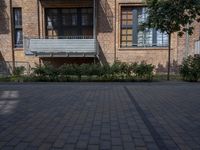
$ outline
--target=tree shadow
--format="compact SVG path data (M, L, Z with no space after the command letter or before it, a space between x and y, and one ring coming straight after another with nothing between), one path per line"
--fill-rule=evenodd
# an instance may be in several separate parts
M180 66L177 61L173 60L173 62L171 64L170 72L173 73L178 73L179 71ZM166 65L163 65L159 63L156 69L156 72L161 73L167 73L168 69L168 66L167 68L168 64L166 62Z
M9 66L8 62L7 64L3 57L1 51L0 53L0 75L7 75L11 73L10 71L11 69L10 70L11 66Z
M113 14L111 9L107 1L108 0L100 0L98 4L98 14L99 14L98 18L101 18L101 22L98 22L98 31L99 33L112 32L113 30Z
M9 16L6 11L7 6L6 5L5 0L0 0L0 34L5 34L9 33Z
M99 60L101 64L108 64L108 62L102 49L100 45L99 46Z

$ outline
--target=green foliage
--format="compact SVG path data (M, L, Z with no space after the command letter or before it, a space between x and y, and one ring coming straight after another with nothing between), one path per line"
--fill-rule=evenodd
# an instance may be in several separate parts
M200 57L198 56L194 56L196 57L189 56L188 58L184 59L182 65L180 67L180 75L182 76L183 80L196 82L197 81L200 79Z
M52 66L53 65L48 65L46 64L42 66L38 65L37 64L35 68L33 68L33 74L37 76L37 77L42 79L42 80L57 81L58 81L58 77L60 72L57 68Z
M150 64L145 64L147 63L143 62L142 63L136 66L135 71L137 77L139 77L139 79L148 80L152 80L153 76L153 72L154 66Z
M10 77L6 76L1 76L0 74L0 82L9 82L10 81Z
M19 66L21 67L16 67L13 72L13 75L16 76L20 76L24 74L25 68L24 66Z
M138 64L136 63L130 64L119 62L115 62L115 63L111 65L105 64L107 65L93 64L83 64L79 65L75 64L66 64L60 67L61 68L56 68L50 65L36 66L37 67L33 69L33 76L35 80L44 81L114 81L133 80L137 75L137 79L142 80L152 80L153 70L154 67L152 65L144 63Z
M194 27L193 29L192 23L195 21L200 21L200 1L198 0L146 0L148 8L148 18L146 23L144 24L151 28L156 28L156 29L161 31L162 32L166 32L169 34L176 32L179 32L180 37L185 32L189 32L187 33L192 34Z

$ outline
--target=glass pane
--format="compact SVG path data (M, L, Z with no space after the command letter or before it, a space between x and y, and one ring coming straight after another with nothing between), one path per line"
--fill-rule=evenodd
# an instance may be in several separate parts
M125 14L123 14L122 17L123 21L125 19L127 19L127 15Z
M21 8L14 8L14 21L15 27L17 27L20 26L18 27L22 26L22 15Z
M132 41L128 41L127 44L128 47L131 47L132 45Z
M70 9L70 13L74 13L77 14L77 9Z
M127 34L127 30L125 29L121 29L122 31L122 35L126 35Z
M58 22L57 14L57 12L58 14L57 9L48 9L47 12L47 27L48 29L55 28L56 27Z
M127 40L130 41L132 41L132 36L127 36Z
M69 15L64 15L66 16L62 16L62 19L63 25L71 25L71 16Z
M81 19L82 22L81 25L84 26L93 25L93 14L92 10L94 9L88 8L86 9L81 9L82 16L81 17L82 21Z
M15 30L15 47L22 47L23 45L23 37L22 30Z
M153 38L153 30L151 29L147 29L144 31L139 31L138 34L138 46L152 46Z
M82 25L84 26L89 24L88 15L84 14L82 16Z
M72 17L72 26L76 26L77 24L77 14L73 14Z
M58 11L57 9L48 9L48 14L51 15L57 15Z
M127 29L127 33L128 35L132 35L133 31L132 29Z
M126 42L121 42L121 46L124 47L128 46L127 45Z
M157 31L157 44L156 42L157 46L168 46L168 35L166 33L162 33L159 31Z
M140 25L144 23L147 19L148 16L146 12L148 10L145 8L138 8L138 25Z
M131 47L133 44L132 40L133 38L133 18L132 7L124 7L123 9L122 7L121 22L121 46L124 47Z
M122 41L126 41L127 39L127 37L126 36L122 36L121 40L122 38Z

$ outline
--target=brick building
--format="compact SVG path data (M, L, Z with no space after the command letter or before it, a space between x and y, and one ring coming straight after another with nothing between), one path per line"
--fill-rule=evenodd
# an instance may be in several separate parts
M168 44L168 36L153 29L149 29L145 31L140 31L140 26L147 16L145 13L145 8L143 4L143 0L0 0L0 56L1 64L5 64L7 68L12 66L12 62L15 62L15 65L20 65L33 66L40 63L49 62L56 65L60 65L64 63L84 63L98 61L105 63L112 63L116 60L119 60L123 62L139 62L144 61L156 65L159 71L165 70L167 62ZM171 58L173 61L173 65L180 64L184 57L195 54L195 42L199 39L200 33L200 26L198 23L194 23L195 29L194 33L191 37L186 34L180 38L175 33L172 37Z

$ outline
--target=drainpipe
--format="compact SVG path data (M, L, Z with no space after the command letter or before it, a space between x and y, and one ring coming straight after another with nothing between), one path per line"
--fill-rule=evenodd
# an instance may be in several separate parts
M96 63L96 57L99 59L99 47L97 37L97 17L98 19L97 12L97 1L95 0L93 0L93 27L94 25L93 30L93 37L95 40L96 44L95 48L96 48L97 55L96 56L94 59L94 63Z
M42 37L41 36L40 23L40 0L37 0L37 6L38 20L38 38ZM39 66L41 66L41 59L39 57Z
M94 25L93 30L93 38L96 39L96 0L93 0L93 27Z
M13 27L14 29L13 22L13 13L12 4L12 0L10 0L10 23L11 31L10 29L11 33L11 44L12 58L12 70L13 68L12 73L13 73L15 69L15 57L14 46L13 42L14 44L14 34Z
M189 41L189 34L187 30L186 35L186 39L185 44L186 42L185 49L185 53L184 57L186 58L188 56L189 48L190 48ZM187 28L189 28L189 24L187 24Z
M38 20L38 33L39 39L41 35L40 26L40 4L39 0L37 0L37 6Z
M117 22L116 24L117 18L116 20L117 16L117 11L116 13L117 9L117 7L116 9L117 5L116 0L115 1L115 17L114 22L115 20L114 34L114 62L115 62L117 58L116 54L117 56L116 52L117 54L117 50L116 47L117 49L116 44L117 44L116 41L116 34Z

